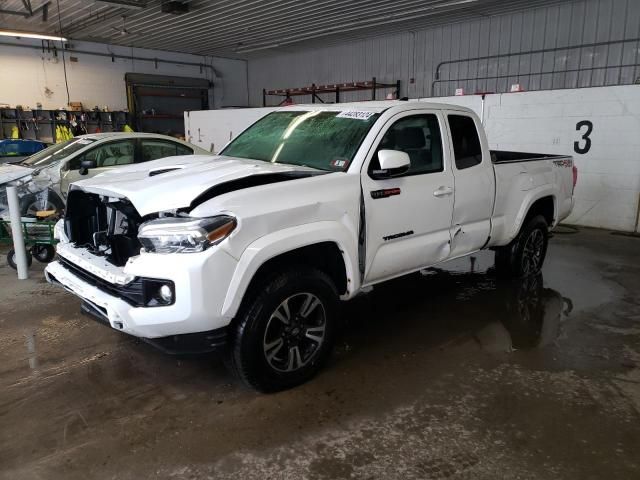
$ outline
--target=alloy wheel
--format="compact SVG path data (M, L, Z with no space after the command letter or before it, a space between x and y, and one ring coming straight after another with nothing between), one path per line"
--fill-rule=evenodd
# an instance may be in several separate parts
M524 248L522 258L522 270L524 275L527 275L535 273L539 271L541 265L544 248L544 233L539 229L534 229L527 238Z
M267 323L263 340L263 351L268 364L274 369L281 372L292 372L300 369L311 362L318 354L325 340L326 328L326 315L325 308L321 300L313 294L304 292L292 295L282 301L271 315Z

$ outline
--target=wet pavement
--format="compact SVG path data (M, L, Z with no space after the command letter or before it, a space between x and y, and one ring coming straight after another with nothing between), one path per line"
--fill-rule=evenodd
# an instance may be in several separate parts
M391 282L351 302L343 309L344 325L335 354L326 369L312 382L293 390L271 395L260 395L235 383L216 356L172 357L81 316L77 299L44 282L40 264L31 268L32 279L20 283L4 261L0 261L0 479L128 479L151 478L190 479L531 479L640 479L640 239L585 229L575 234L566 229L553 238L542 275L524 282L502 282L492 274L493 253L485 252L432 271Z

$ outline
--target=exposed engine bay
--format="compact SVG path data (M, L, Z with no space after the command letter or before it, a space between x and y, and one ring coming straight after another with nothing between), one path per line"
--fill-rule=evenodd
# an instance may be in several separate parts
M69 194L66 214L64 222L66 234L70 241L78 247L85 248L96 255L105 257L109 262L117 266L124 266L129 258L139 254L141 245L137 237L139 227L143 220L131 203L124 199L105 197L95 194L87 193L81 190L71 190Z

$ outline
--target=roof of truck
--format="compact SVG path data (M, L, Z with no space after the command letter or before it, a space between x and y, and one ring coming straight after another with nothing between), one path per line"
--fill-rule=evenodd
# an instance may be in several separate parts
M419 109L453 110L462 111L473 113L473 110L463 106L458 105L433 102L426 100L413 100L409 101L399 100L387 100L383 101L371 101L329 104L298 104L280 107L279 110L308 110L341 111L363 111L379 113L392 108L398 111Z

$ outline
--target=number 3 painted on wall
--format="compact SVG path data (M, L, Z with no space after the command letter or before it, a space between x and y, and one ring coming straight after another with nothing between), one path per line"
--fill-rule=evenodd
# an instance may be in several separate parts
M581 140L584 140L584 146L580 146L580 141L574 141L574 151L579 154L584 154L588 153L591 147L591 141L590 136L593 130L593 123L587 120L583 120L576 124L576 131L580 132L582 128L586 126L587 130L582 135Z

